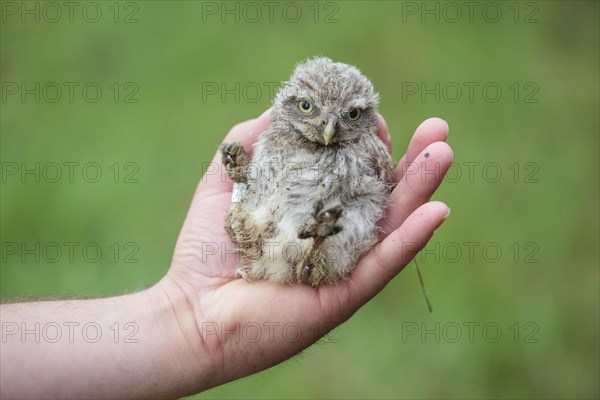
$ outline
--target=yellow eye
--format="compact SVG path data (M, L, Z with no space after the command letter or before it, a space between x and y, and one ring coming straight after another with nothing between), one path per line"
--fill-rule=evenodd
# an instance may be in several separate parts
M298 107L302 113L310 113L313 109L313 105L309 102L305 100L302 100L298 102Z
M348 115L349 120L355 121L356 120L360 117L361 113L361 110L356 108L354 108L349 110Z

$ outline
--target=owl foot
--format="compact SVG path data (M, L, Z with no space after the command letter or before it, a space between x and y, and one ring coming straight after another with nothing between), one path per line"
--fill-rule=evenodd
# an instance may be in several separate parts
M342 226L335 224L341 215L343 208L340 204L329 209L322 211L324 205L322 200L316 204L313 216L315 223L308 227L303 229L298 235L299 239L316 238L324 238L336 234L342 230Z
M243 183L247 182L246 166L250 163L250 159L243 147L238 141L233 143L224 143L220 149L222 156L222 161L226 169L228 174L233 181L237 183Z
M244 278L242 279L246 280L246 282L250 283L251 281L247 271L241 267L236 269L236 277Z
M298 282L305 283L309 283L311 274L314 268L314 264L311 262L304 262L296 266L296 274Z

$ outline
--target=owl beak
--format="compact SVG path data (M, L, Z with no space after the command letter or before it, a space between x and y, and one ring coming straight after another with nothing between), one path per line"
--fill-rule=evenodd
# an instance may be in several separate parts
M323 131L323 137L325 145L329 145L332 139L336 132L336 129L337 117L333 115L329 115L324 119L323 120L323 124L327 124L326 125Z

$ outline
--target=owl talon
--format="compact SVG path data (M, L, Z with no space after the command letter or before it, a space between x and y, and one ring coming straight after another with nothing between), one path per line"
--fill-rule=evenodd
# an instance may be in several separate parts
M242 145L238 141L233 143L224 143L220 149L222 157L222 161L230 177L234 182L241 183L247 182L246 166L250 163L250 159Z
M304 229L300 232L298 237L301 239L311 238L323 238L334 235L343 230L342 226L336 224L344 208L340 205L333 207L324 211L321 211L323 207L323 202L319 201L316 206L312 217L317 221L314 224Z
M247 271L240 267L236 269L236 277L242 278L247 281L246 282L250 283L251 281Z

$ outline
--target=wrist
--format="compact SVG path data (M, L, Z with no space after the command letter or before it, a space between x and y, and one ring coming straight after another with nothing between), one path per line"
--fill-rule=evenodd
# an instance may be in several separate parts
M196 320L198 302L192 300L193 294L187 293L181 285L168 275L155 285L139 293L146 308L152 311L151 334L156 336L151 339L159 344L156 364L161 363L162 372L168 377L167 381L172 385L168 392L178 396L193 394L209 388L218 385L216 374L217 369L214 361L202 340L201 334Z
M54 397L165 398L178 397L197 392L215 385L214 370L201 346L196 346L193 316L187 312L186 301L180 292L169 288L162 281L147 290L121 296L99 299L38 302L2 305L2 322L18 328L27 327L29 335L24 337L17 331L2 346L2 395L9 397ZM36 376L36 385L30 384L30 376Z

